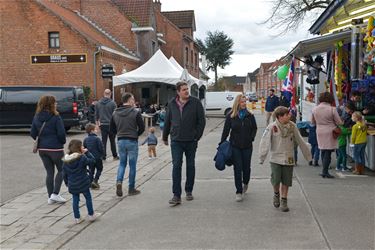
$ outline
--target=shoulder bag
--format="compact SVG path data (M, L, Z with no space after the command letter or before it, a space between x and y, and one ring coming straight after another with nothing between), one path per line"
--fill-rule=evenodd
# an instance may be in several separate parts
M46 123L46 121L44 122L43 123L40 130L39 131L38 135L36 139L33 144L33 148L32 151L33 153L37 153L38 151L38 146L39 138L41 134L42 130L43 130Z

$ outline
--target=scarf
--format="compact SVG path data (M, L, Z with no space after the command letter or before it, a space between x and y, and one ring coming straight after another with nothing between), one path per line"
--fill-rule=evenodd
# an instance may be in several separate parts
M246 115L246 111L248 111L246 109L242 109L240 110L239 110L238 114L240 119L243 120Z
M281 136L285 138L286 137L291 136L289 135L293 135L294 131L293 133L293 124L290 122L289 122L285 124L280 123L276 118L275 122L276 121L277 126L280 130L281 134Z

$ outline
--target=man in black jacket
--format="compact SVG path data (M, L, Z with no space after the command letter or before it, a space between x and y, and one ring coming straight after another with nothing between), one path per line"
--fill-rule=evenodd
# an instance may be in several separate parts
M165 145L168 145L168 136L170 133L171 139L171 148L173 169L172 173L173 185L173 198L168 202L172 205L177 205L181 203L181 174L183 155L185 152L186 162L186 181L185 185L186 199L189 200L193 200L192 192L193 190L195 175L195 156L198 142L202 135L205 127L205 118L203 106L198 98L196 98L189 95L189 88L186 82L180 82L176 84L177 92L177 96L169 102L165 118L165 123L163 133L163 140Z

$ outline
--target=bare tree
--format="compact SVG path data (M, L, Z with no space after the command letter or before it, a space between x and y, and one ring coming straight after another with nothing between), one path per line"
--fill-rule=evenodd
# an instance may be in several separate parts
M283 35L290 31L295 31L303 21L307 14L313 10L322 11L334 0L272 0L272 8L270 17L260 24L269 24L269 27L273 29L280 30L276 35Z

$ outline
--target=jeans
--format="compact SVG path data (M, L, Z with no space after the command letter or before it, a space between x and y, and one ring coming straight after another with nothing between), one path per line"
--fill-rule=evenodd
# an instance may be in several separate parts
M250 181L251 165L252 148L241 149L234 146L232 146L232 155L234 170L234 177L236 189L236 194L241 193L243 192L243 188L242 184L248 185L249 181Z
M115 136L110 130L110 126L108 125L100 125L100 128L102 137L102 141L104 148L104 158L108 157L107 156L106 150L107 148L107 140L109 136L112 155L114 157L118 157L116 147Z
M322 175L326 175L329 174L328 171L329 166L331 162L331 153L335 150L329 150L323 149L325 150L321 150L322 161L323 167L322 171Z
M74 216L77 220L78 219L80 218L79 205L80 198L80 194L72 194L72 203ZM88 215L92 216L94 213L92 199L89 189L87 189L83 194L86 200L86 206L88 211Z
M311 144L311 153L312 157L315 162L318 162L319 160L320 151L318 147L318 144Z
M93 180L98 181L103 169L103 163L102 159L96 159L96 160L95 164L91 165L90 164L90 169L89 173L90 181L92 182ZM96 172L95 174L95 170L96 168Z
M195 176L195 157L197 146L197 141L182 142L180 141L171 141L171 149L173 169L172 172L172 178L173 182L172 189L174 196L181 197L181 191L182 193L181 184L181 176L183 159L183 155L185 152L186 162L186 175L185 192L192 192L194 184Z
M128 161L129 159L129 168L130 166L129 175L129 189L134 189L135 185L136 170L136 166L138 155L138 140L120 139L122 140L118 140L119 158L120 158L119 165L117 173L117 182L121 182L122 183L124 178L125 170Z
M353 154L355 163L359 164L364 166L365 164L365 151L366 143L361 143L363 144L356 144L354 145Z
M342 146L339 146L338 150L336 151L338 152L336 168L339 169L345 169L347 168L346 164L347 162L346 145Z
M62 168L63 164L62 159L64 156L64 152L62 151L47 151L40 150L39 155L42 161L47 173L46 180L46 184L48 195L48 197L50 197L52 193L57 194L59 194L63 179L62 172ZM55 167L56 165L57 173L55 177L55 174Z

